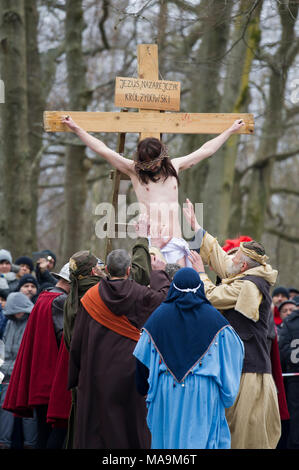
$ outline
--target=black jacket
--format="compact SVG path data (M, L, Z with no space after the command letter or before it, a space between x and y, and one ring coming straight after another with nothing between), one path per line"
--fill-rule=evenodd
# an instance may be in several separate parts
M299 372L299 309L294 311L284 319L283 324L280 330L279 339L279 346L281 362L283 372Z

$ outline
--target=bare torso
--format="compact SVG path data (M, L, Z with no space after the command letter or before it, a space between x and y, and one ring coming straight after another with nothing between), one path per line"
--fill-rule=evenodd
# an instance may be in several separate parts
M165 180L162 178L156 182L149 181L147 184L143 184L138 178L137 174L134 171L130 176L140 207L140 213L147 213L149 217L151 230L151 236L155 236L152 230L157 230L157 227L161 227L165 236L181 238L182 234L181 230L178 197L178 183L176 178L172 176L169 177Z

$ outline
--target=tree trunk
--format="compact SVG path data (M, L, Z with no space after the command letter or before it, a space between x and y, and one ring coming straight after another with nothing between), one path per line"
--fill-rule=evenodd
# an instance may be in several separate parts
M166 65L167 57L167 38L166 33L167 29L168 11L167 0L159 0L159 10L157 30L157 41L159 53L159 73L161 78L164 78L165 74L167 71L167 63Z
M227 55L226 79L225 79L223 95L221 102L221 112L230 113L247 112L248 104L250 100L249 89L249 79L253 58L259 43L260 36L259 21L262 5L261 1L248 19L248 2L245 0L241 0L238 13L236 16L232 40L233 50ZM205 212L212 215L206 221L206 228L212 233L216 233L219 240L224 241L227 236L230 214L231 203L241 204L241 201L232 200L232 196L234 180L235 166L238 150L239 136L235 135L230 137L224 146L211 158L209 163L210 169L208 176L204 194L205 208Z
M2 150L1 155L2 159L3 191L5 202L3 206L4 214L4 223L1 228L1 245L11 251L14 257L26 254L31 255L33 243L32 224L31 212L32 208L31 183L31 156L29 151L28 134L27 70L26 63L26 28L24 0L16 0L12 2L8 0L2 0L0 4L1 37L0 50L1 76L5 84L5 104L0 104L2 127Z
M71 255L80 250L87 248L82 246L84 239L85 218L84 218L87 193L87 187L86 178L89 168L85 152L85 147L80 145L76 141L76 145L68 145L66 153L65 184L65 226L63 240L63 260L67 260ZM69 109L78 111L86 110L90 96L87 91L86 82L86 71L85 60L82 49L82 35L84 27L84 21L82 7L82 0L67 0L66 5L66 14L65 29L66 41L67 75L69 98Z
M190 77L190 83L191 93L189 106L187 112L200 112L205 113L214 112L220 112L220 97L218 89L221 69L221 60L218 59L223 56L226 48L229 32L229 22L232 6L232 2L225 3L218 0L212 2L209 0L203 0L200 4L200 8L199 12L202 19L202 37L196 60L198 63L198 74L195 74ZM181 190L181 202L185 195L194 202L201 202L208 203L202 197L207 178L209 171L209 162L206 160L197 166L185 171L181 176L182 183ZM187 154L197 149L206 141L215 136L203 135L185 135L184 139L183 154ZM206 212L206 205L204 205L204 212Z
M282 33L279 48L273 57L268 58L269 68L271 73L270 78L268 99L259 147L257 153L257 163L268 155L276 155L278 143L282 134L284 101L287 77L289 69L296 55L298 44L294 41L295 26L298 13L298 5L293 2L289 2L289 4L281 3L277 4L282 26ZM242 231L260 241L263 232L266 213L269 200L271 194L270 187L273 164L273 159L269 159L262 165L258 165L252 170L249 185L249 190L245 212L245 217L242 226Z
M36 4L36 0L26 0L25 6L26 24L27 63L27 87L28 107L29 111L28 118L28 134L31 162L31 216L32 238L32 246L33 250L37 250L37 235L36 226L38 203L38 185L40 170L40 161L42 156L43 138L43 112L45 108L45 94L43 91L41 76L42 76L40 56L38 48L38 13Z

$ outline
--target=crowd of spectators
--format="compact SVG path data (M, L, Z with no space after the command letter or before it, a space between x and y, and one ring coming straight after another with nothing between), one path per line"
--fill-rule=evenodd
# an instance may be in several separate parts
M0 351L5 351L5 358L1 356L0 369L0 385L1 389L0 414L0 448L39 448L40 418L35 412L31 418L19 417L2 408L10 378L26 326L32 310L42 292L60 292L60 281L70 285L69 268L66 264L60 273L54 273L56 262L56 255L50 250L44 250L38 253L34 253L32 257L22 256L14 260L10 252L5 249L0 249L0 339L3 347ZM281 366L289 415L289 419L283 423L282 435L277 448L299 448L299 289L294 287L276 286L272 291L272 310L278 341ZM63 304L57 307L59 321L56 329L54 315L53 317L54 326L58 347L60 346L63 330ZM177 265L165 265L164 269L170 281L175 273L181 268ZM62 435L60 445L56 439L54 446L62 447L66 437L66 430ZM66 288L62 298L64 303L70 290ZM44 426L46 426L46 416L44 416ZM61 274L64 268L65 273Z

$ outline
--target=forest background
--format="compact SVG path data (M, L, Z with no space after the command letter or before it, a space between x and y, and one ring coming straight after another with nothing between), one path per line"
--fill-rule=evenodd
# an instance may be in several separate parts
M59 266L63 265L74 252L89 248L99 257L105 257L105 241L96 236L99 203L110 200L112 187L111 168L105 161L91 152L72 133L46 133L43 129L43 111L48 110L119 111L114 105L115 76L137 77L137 45L142 44L158 44L160 79L181 81L181 112L212 113L253 113L255 121L255 134L233 136L212 158L181 174L180 197L181 204L187 196L191 201L203 204L203 226L221 242L242 235L247 235L262 242L274 268L279 270L278 284L299 287L298 273L299 267L299 138L299 0L117 0L0 0L0 124L1 128L0 167L0 247L10 250L14 258L47 247L56 253ZM178 157L194 151L213 135L162 135L172 157ZM133 156L139 134L127 134L124 155ZM123 181L120 190L128 203L136 201L130 182ZM95 134L109 146L116 149L118 136L114 134ZM113 246L131 248L132 239L115 239Z

